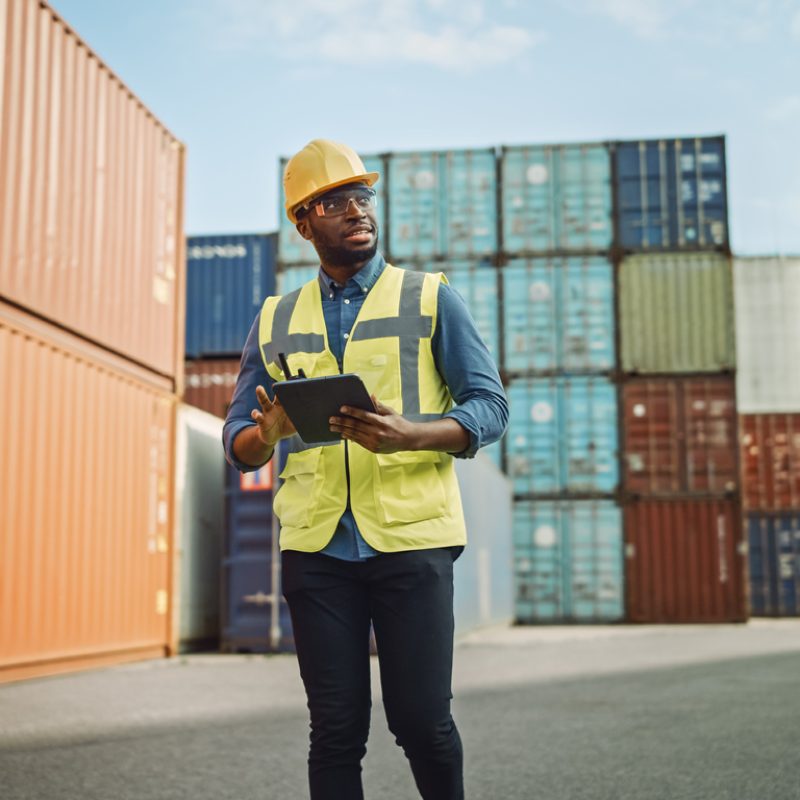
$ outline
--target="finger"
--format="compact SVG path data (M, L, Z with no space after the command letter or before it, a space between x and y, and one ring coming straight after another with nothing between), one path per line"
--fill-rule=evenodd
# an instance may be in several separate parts
M256 396L259 403L264 410L268 410L272 407L273 403L270 401L267 393L263 386L260 385L256 387Z
M380 419L380 415L373 412L365 411L365 410L348 406L342 406L339 410L341 414L350 417L375 424Z

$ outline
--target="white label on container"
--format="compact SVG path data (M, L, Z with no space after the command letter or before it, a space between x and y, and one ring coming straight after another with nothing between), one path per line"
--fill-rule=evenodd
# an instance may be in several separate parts
M158 503L158 511L157 516L159 524L164 525L168 522L168 504L166 500L160 500Z
M528 167L526 171L526 177L529 183L533 185L541 185L547 182L549 177L549 174L546 166L541 164L535 164Z
M533 536L533 542L535 546L542 548L549 548L555 546L557 537L555 529L549 525L542 525L535 530Z
M646 405L642 403L638 403L633 406L633 413L634 417L641 418L646 415Z
M416 189L427 190L433 188L435 185L435 177L432 171L428 170L421 170L414 175L412 179L412 184Z
M169 303L170 286L168 281L156 275L153 280L153 296L157 302L165 305Z
M545 423L551 421L553 418L553 409L550 403L543 401L538 402L533 404L531 408L531 418L534 422L541 423Z
M551 296L551 290L547 283L543 281L535 281L529 285L529 296L530 300L535 302L549 299Z

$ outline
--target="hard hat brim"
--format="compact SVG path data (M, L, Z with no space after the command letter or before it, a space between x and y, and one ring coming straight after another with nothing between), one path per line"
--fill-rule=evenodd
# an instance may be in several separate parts
M292 223L297 224L296 210L316 198L337 187L353 183L364 183L371 187L380 179L380 173L376 172L369 172L359 175L351 176L336 182L331 183L321 188L305 197L291 208L286 207L286 212L287 216Z

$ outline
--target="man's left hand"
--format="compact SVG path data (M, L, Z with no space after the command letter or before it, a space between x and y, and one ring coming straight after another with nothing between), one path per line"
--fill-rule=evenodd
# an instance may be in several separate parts
M353 441L370 451L376 453L391 453L403 450L417 450L418 425L406 419L391 408L381 403L373 394L372 398L376 411L370 412L344 405L340 410L341 416L330 417L330 430L341 433L343 439Z

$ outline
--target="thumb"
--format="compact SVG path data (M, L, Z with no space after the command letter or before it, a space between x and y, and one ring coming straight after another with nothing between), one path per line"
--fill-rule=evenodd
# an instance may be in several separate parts
M371 397L377 413L383 416L395 414L395 410L388 406L381 403L373 393Z

